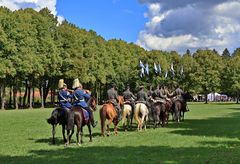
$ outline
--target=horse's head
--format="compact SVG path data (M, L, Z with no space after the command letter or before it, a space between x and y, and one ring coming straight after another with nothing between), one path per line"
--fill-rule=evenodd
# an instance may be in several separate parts
M88 101L88 105L94 110L92 111L96 111L97 109L97 101L95 97L91 97Z
M118 103L121 108L123 108L124 103L124 99L123 96L118 96Z
M50 118L47 119L47 122L52 125L57 124L58 123L58 119L59 113L60 112L58 108L56 109L54 109L50 117Z
M188 92L187 92L182 95L182 96L185 101L189 100L193 100L193 96Z

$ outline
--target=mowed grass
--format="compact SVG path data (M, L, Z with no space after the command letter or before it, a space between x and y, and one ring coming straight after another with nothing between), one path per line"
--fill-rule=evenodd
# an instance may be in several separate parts
M121 122L120 125L120 131L117 137L112 132L110 137L101 138L100 133L100 123L93 131L93 142L89 143L87 127L84 128L84 141L83 145L79 147L75 144L76 138L74 133L72 144L68 148L64 148L61 132L61 127L58 126L56 135L57 139L56 145L51 145L51 126L45 121L50 115L53 109L20 110L16 111L12 110L0 111L0 163L71 163L75 162L80 163L239 163L240 159L240 105L228 103L214 103L210 104L194 103L189 103L190 112L186 112L185 121L180 123L170 122L168 126L164 128L161 127L157 129L148 128L147 131L137 132L134 130L125 133L121 131ZM99 110L95 114L95 118L99 120Z

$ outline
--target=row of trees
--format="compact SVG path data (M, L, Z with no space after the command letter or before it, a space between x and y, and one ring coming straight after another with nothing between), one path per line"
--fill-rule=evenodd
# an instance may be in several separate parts
M149 85L163 83L172 87L176 84L182 85L184 89L196 93L202 93L206 94L213 91L220 91L238 97L240 92L240 48L236 49L231 56L227 49L220 55L214 50L198 50L192 54L188 49L183 56L179 55L176 51L169 52L161 51L147 51L137 45L120 40L115 39L107 41L93 31L87 31L76 26L66 21L59 25L57 19L46 8L37 12L32 9L17 10L13 12L6 8L0 7L0 60L0 96L1 108L4 109L7 103L11 107L18 109L19 106L32 108L35 101L35 94L36 90L40 92L41 98L41 106L44 107L50 92L50 102L54 103L58 81L60 78L64 78L66 82L70 87L74 78L79 78L86 88L91 89L100 100L104 99L105 94L109 84L113 81L117 84L120 93L128 82L135 91L140 84ZM161 65L162 72L169 70L172 62L176 72L175 76L168 76L167 78L162 74L155 74L153 66L154 63ZM139 76L139 60L149 64L150 74L141 78ZM181 65L184 69L182 76L179 72Z

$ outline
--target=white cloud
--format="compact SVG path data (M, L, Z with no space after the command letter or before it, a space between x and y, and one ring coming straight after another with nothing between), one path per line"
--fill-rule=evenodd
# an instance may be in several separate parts
M148 12L144 14L148 19L143 30L139 32L139 37L137 41L137 44L147 49L176 50L180 52L185 52L186 49L195 50L199 48L214 48L221 51L225 48L234 49L239 47L240 33L240 12L238 12L240 8L240 0L219 0L209 1L205 0L201 1L195 0L173 0L169 1L161 0L138 0L142 3L146 3L148 6Z
M23 8L27 8L28 7L32 8L37 11L41 10L42 8L46 8L46 7L50 10L53 15L57 16L57 12L56 7L57 0L0 0L0 6L4 6L8 8L13 11L16 10ZM58 16L58 20L62 21L65 19L61 16Z

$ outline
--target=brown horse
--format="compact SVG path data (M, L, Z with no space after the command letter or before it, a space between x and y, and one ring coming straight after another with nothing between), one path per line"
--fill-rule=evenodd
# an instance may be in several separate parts
M114 131L116 136L118 132L117 130L118 122L118 116L116 111L113 105L110 101L107 101L102 107L99 112L100 112L101 128L101 133L104 138L105 124L106 119L110 120L109 121L107 125L107 136L111 135L110 134L110 129L109 127L112 122L113 122L114 126ZM124 103L124 101L123 96L118 96L118 103L121 108L122 108L122 107Z
M165 125L167 121L167 112L165 104L167 103L160 102L156 102L153 104L154 110L153 109L154 123L154 128L158 127L161 124L162 127L165 126Z
M89 142L92 142L91 124L91 122L90 118L86 121L84 116L84 112L82 108L78 106L76 106L72 108L72 110L74 114L74 122L77 127L76 138L77 136L77 145L81 145L83 142L83 128L86 124L87 126L89 131L89 135L90 139ZM93 97L92 97L88 100L88 104L90 108L94 111L96 111L96 99ZM70 145L69 144L70 137L70 133L68 133L67 142L65 145L66 146ZM73 121L72 120L68 120L68 124L70 125L72 123L73 125ZM67 130L73 130L74 128L74 126L70 126L68 127L72 128ZM81 137L80 142L79 141L79 133ZM70 121L71 123L69 123Z
M186 109L187 105L187 101L189 100L193 100L193 98L191 94L187 92L187 93L182 94L182 98L183 98L182 100L178 98L177 97L174 101L173 99L173 106L172 106L174 114L174 117L173 117L175 121L180 122L181 120L184 121L184 116Z

